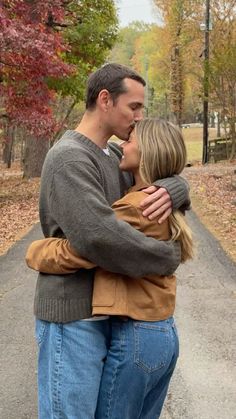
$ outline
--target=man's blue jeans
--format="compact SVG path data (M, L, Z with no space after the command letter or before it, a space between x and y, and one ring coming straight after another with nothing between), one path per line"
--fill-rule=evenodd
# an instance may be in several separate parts
M164 321L154 322L148 322L127 320L127 321L114 317L111 321L112 325L111 345L108 354L103 373L96 415L96 419L155 419L159 418L167 392L169 383L175 367L179 351L179 346L177 333L173 318Z
M107 354L109 340L110 326L109 320L91 321L77 321L65 324L51 323L39 320L36 320L36 336L39 348L38 371L39 415L39 419L94 419L100 385L104 364L104 360Z

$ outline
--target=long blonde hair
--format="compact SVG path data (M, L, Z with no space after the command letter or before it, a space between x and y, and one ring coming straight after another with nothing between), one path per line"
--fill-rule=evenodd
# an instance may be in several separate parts
M135 130L140 152L140 174L143 180L149 184L153 183L155 180L172 176L176 174L180 174L185 167L187 155L186 149L183 137L179 128L168 121L156 118L152 119L148 118L136 123ZM184 216L179 210L175 210L169 217L169 221L171 236L171 240L179 240L181 245L181 263L193 257L193 248L192 233L190 228L186 222Z

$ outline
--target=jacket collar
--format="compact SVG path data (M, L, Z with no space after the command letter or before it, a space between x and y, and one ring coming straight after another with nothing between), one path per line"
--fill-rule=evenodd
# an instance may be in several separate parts
M149 184L144 182L145 181L143 181L139 182L138 184L136 184L129 189L129 192L141 191L141 190L146 188L150 186Z

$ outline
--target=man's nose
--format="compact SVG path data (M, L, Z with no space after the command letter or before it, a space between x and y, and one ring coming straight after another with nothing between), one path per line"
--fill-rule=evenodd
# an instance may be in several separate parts
M141 110L136 110L134 116L134 120L135 122L139 121L143 119L143 109L139 109Z

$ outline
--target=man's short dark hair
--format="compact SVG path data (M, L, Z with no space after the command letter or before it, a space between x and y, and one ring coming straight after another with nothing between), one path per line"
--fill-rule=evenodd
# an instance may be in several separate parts
M96 71L90 75L87 85L86 104L86 109L92 109L95 107L97 98L101 90L106 89L111 95L114 103L118 96L127 91L123 81L126 78L130 79L135 80L145 86L146 84L145 80L134 70L126 66L119 64L113 63L109 63L104 65Z

